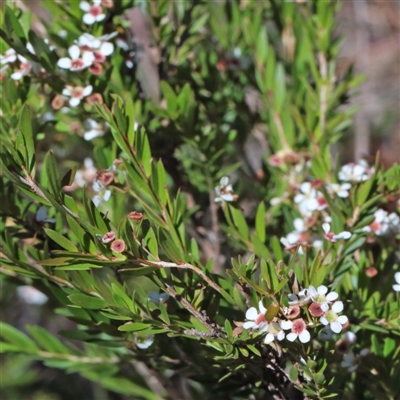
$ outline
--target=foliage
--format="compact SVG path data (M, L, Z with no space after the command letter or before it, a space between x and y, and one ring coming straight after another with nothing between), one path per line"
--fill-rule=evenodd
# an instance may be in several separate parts
M398 394L400 334L399 296L393 275L398 268L399 217L393 211L400 171L397 165L384 172L377 157L372 167L363 160L340 167L340 157L333 158L332 147L349 129L355 109L346 105L348 93L362 81L350 72L338 77L336 68L340 40L334 36L336 1L288 2L149 2L115 1L93 2L106 16L92 25L82 2L48 0L43 4L52 14L53 22L45 25L47 38L40 38L31 27L32 14L6 5L0 32L5 55L2 59L1 244L1 271L4 284L31 285L44 293L56 304L49 312L75 322L74 329L60 330L58 336L39 326L26 326L24 332L3 321L0 331L2 353L25 354L28 360L40 360L47 366L78 374L110 391L140 399L264 398L265 392L283 398L395 398Z

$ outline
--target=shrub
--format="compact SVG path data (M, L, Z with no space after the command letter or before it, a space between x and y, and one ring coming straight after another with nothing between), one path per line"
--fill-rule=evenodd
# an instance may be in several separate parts
M400 172L397 164L385 171L378 160L358 160L341 166L340 154L333 156L333 145L350 132L354 108L345 105L350 91L362 81L349 71L340 76L336 68L340 38L334 36L336 1L258 2L145 2L95 0L88 2L46 0L42 5L52 13L52 23L39 23L29 11L5 6L1 33L3 53L2 63L1 240L1 270L4 288L17 284L20 296L30 302L52 300L47 312L75 322L72 328L54 334L39 326L28 325L24 332L5 322L1 325L2 352L23 354L54 368L76 373L108 390L141 399L270 398L394 398L399 395L399 283L398 261L399 217L395 212ZM38 36L38 26L47 33L45 37Z

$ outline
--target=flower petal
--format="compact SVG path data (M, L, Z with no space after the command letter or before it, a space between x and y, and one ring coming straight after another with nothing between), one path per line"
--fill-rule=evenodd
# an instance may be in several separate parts
M91 8L90 4L86 1L81 1L79 6L81 10L86 11L84 12L88 12L90 9Z
M289 341L293 342L295 339L296 341L297 335L298 334L292 333L288 333L290 334L286 335L286 337Z
M268 311L267 310L264 306L261 300L259 302L259 309L262 314L264 314Z
M251 320L255 320L257 318L258 314L258 312L256 308L254 307L252 307L246 311L246 319Z
M96 22L99 22L105 19L106 15L105 14L101 14L96 17L95 18Z
M309 332L306 330L304 330L304 331L300 333L299 338L300 342L305 343L309 342L310 341L310 337L311 337Z
M72 59L74 60L79 58L80 54L80 50L78 46L76 45L71 45L73 46L69 47L68 52L71 58Z
M319 321L324 325L325 325L325 326L329 324L329 322L325 316L321 316L323 317L320 317Z
M326 297L326 300L329 301L333 301L337 299L338 297L338 293L334 292L330 292Z
M58 60L57 65L61 68L66 69L70 69L72 64L72 62L70 58L62 58Z
M265 345L266 344L269 344L274 341L274 337L275 338L273 334L272 333L268 333L270 334L267 334L264 340Z
M332 306L332 311L336 312L334 313L339 313L339 312L343 311L344 305L343 307L343 302L341 301L336 301Z
M105 56L108 56L112 54L114 50L114 45L112 43L106 42L102 44L100 48L100 52Z
M342 325L338 322L331 322L330 325L330 329L335 333L340 333L342 329Z
M323 223L322 226L323 229L326 234L330 231L330 224L328 223Z
M70 99L69 103L71 107L75 107L79 105L80 103L80 99L75 97L74 97Z
M284 330L286 330L291 329L293 324L292 321L288 320L281 320L279 323L280 327Z
M328 288L325 286L324 285L320 285L317 289L317 291L320 295L324 295L328 292Z
M340 316L337 319L338 322L343 325L347 323L348 321L348 317L344 315Z
M84 133L84 136L83 136L86 141L89 141L99 136L100 136L101 132L97 130L93 129L89 131Z
M19 71L15 72L11 75L11 77L14 81L15 80L20 80L22 78L23 74Z
M94 88L90 85L89 85L85 87L83 91L83 96L85 97L91 94L93 89Z
M84 14L86 15L83 15L82 19L85 24L90 25L94 24L95 20L95 17L93 15L89 14Z
M242 326L243 326L244 329L249 329L254 327L255 326L257 325L252 321L246 321L248 322L244 322Z

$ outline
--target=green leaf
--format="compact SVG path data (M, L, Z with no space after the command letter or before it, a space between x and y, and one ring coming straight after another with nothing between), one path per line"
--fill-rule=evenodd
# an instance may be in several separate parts
M48 189L54 196L57 200L60 196L61 191L62 187L61 184L61 180L58 169L57 161L52 151L49 151L46 156L43 163L45 168L48 182Z
M7 5L5 7L4 24L5 27L8 32L9 36L11 36L13 32L14 33L21 39L25 39L25 34L21 26L12 9Z
M144 323L137 323L133 322L135 323L127 323L118 327L118 330L121 331L131 332L132 331L140 331L151 327L151 325Z
M20 352L29 353L38 353L40 350L33 341L24 334L17 329L11 326L4 322L0 322L0 336L11 344L17 346Z
M160 84L162 92L167 104L167 108L168 112L171 117L174 115L177 108L177 97L170 85L165 81L161 81Z
M226 319L224 324L226 333L227 333L229 339L232 340L233 338L233 332L231 324L229 320L227 319Z
M266 238L265 214L265 206L264 202L261 202L258 207L257 209L255 225L256 225L256 230L259 240L264 243Z
M50 238L59 245L66 250L73 252L78 252L78 250L76 246L66 238L62 235L56 231L46 228L44 228L45 231L48 237Z
M79 293L75 293L68 296L69 299L73 304L78 306L84 308L92 310L99 310L105 308L108 304L102 299L95 297Z
M44 329L38 326L27 325L26 328L29 333L44 350L54 353L69 354L69 350L56 338Z
M71 169L67 171L67 172L64 176L61 181L61 185L62 187L67 186L71 186L73 183L75 178L77 167L76 169L76 166Z
M26 166L29 173L32 173L34 167L35 153L35 147L34 143L32 127L31 114L30 110L27 105L24 105L19 120L18 127L21 132L23 136L27 154L27 161L28 161Z

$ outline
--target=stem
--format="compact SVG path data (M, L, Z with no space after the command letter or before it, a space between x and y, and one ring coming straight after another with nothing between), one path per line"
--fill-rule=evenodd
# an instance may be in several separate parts
M185 299L181 296L170 286L166 283L164 281L165 289L168 294L175 298L176 300L182 304L184 308L188 311L205 327L214 335L217 336L217 333L213 326L208 323L203 315L198 311Z
M328 70L327 63L325 54L319 51L318 55L320 70L321 77L323 82L320 88L320 126L321 136L324 134L326 122L327 104L328 83L327 85Z

